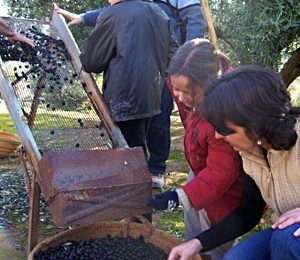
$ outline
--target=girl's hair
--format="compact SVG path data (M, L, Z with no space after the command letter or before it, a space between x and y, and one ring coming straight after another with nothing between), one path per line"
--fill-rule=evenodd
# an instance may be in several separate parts
M215 79L224 72L228 70L230 66L230 62L228 57L222 53L215 50L212 44L207 40L198 38L193 40L188 41L179 48L173 56L169 66L168 72L170 76L176 75L181 76L185 76L188 80L193 94L194 89L201 87L206 92L208 84L211 80Z
M216 80L210 84L210 89L207 93L202 107L202 111L207 120L211 122L215 129L227 129L225 121L227 120L245 129L249 137L253 139L254 135L258 138L264 137L268 143L270 143L273 149L280 150L289 150L295 143L297 138L297 134L294 128L296 120L300 113L300 109L291 106L290 99L280 75L269 69L258 66L250 65L246 66L241 66L232 72L224 74L222 78Z

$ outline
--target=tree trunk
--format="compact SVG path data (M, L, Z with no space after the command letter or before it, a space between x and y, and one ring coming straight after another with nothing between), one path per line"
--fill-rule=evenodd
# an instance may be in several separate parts
M284 65L280 73L281 73L283 79L287 88L300 74L300 48L298 48L291 56L287 62Z

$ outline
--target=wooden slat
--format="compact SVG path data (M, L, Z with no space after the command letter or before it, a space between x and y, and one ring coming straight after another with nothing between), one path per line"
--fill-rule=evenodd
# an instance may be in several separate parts
M32 181L31 194L29 204L29 210L28 231L28 242L27 255L31 254L30 253L37 244L38 242L38 231L40 220L39 222L40 202L40 196L41 190L39 185L36 179L36 173L34 170Z

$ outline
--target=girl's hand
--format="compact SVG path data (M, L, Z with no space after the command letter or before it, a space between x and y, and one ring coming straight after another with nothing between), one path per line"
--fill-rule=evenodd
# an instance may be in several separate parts
M192 239L192 240L185 242L178 246L174 247L169 255L168 260L187 260L192 256L198 253L202 249L202 245L200 241L197 239Z
M287 227L296 223L300 223L300 208L295 208L293 209L288 211L281 215L280 217L272 226L273 229L277 228L282 229L283 229ZM300 228L299 228L292 234L297 237L300 236Z

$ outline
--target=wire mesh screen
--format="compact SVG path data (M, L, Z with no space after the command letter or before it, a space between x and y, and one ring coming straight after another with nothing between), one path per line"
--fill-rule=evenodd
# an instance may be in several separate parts
M6 74L14 90L19 101L25 118L31 130L35 140L41 152L69 150L93 150L98 149L103 150L112 148L112 142L103 122L100 119L88 97L91 93L86 93L84 89L85 85L80 80L73 70L70 56L62 40L58 38L57 34L50 24L44 22L14 18L6 18L7 23L21 33L32 39L36 46L34 49L25 44L19 42L17 46L12 46L5 36L0 36L0 55L3 62L2 67Z

